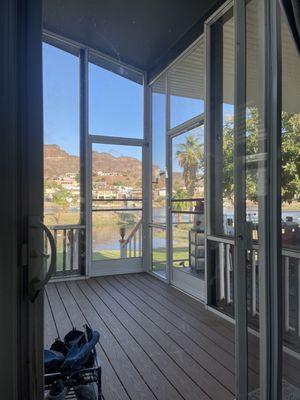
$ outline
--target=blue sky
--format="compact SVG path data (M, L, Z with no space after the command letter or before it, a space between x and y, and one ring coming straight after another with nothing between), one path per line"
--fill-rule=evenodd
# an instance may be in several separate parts
M153 164L159 166L160 170L165 170L165 163L166 145L164 140L166 125L165 118L166 114L165 95L158 93L153 93L153 100L152 108L153 112L152 125L153 145ZM170 103L170 122L171 128L176 126L204 112L204 104L203 100L186 98L175 96L171 96ZM173 167L176 171L180 170L179 165L175 164L173 159ZM182 140L181 142L185 140L186 135L183 135Z
M57 144L70 153L75 155L79 155L79 58L69 54L47 44L43 44L43 86L44 108L44 142L47 144Z
M47 44L43 44L43 80L44 102L44 140L46 144L57 144L71 154L79 156L79 58ZM143 134L143 86L93 65L89 64L89 131L93 134L101 134L111 136L118 136L138 138L142 138ZM135 156L136 149L111 146L115 154Z
M69 153L75 155L79 155L79 59L74 55L70 54L44 43L43 48L43 79L44 101L44 140L46 144L57 144ZM93 64L89 64L89 132L93 134L101 134L109 136L117 136L137 138L142 138L143 132L143 87L138 84L108 71ZM165 164L165 96L161 94L155 94L153 98L153 163L164 170ZM204 108L203 100L192 99L175 96L171 96L170 104L171 114L171 128L203 112ZM115 156L121 155L139 158L141 153L135 147L113 146L105 146L106 151L110 152ZM233 114L233 105L225 105L225 114ZM99 152L102 146L98 146Z

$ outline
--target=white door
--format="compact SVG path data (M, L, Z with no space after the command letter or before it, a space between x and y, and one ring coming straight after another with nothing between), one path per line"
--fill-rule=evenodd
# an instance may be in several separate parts
M171 136L169 140L169 150L168 148L170 162L169 185L169 214L168 223L169 227L170 265L170 280L173 285L198 298L205 300L206 293L205 274L205 244L204 197L204 127L201 122L195 126L191 126L183 131Z
M143 142L139 141L133 145L131 139L123 140L121 145L116 138L103 142L100 137L91 141L89 147L90 158L89 189L90 195L88 215L89 226L88 235L91 239L89 243L90 247L91 268L90 275L95 276L139 272L143 270L142 260L143 224Z

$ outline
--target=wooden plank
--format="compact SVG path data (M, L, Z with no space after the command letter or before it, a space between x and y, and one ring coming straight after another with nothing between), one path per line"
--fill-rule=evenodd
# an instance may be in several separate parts
M216 343L211 340L211 338L206 336L188 324L175 314L170 312L161 304L152 298L140 288L136 286L124 276L115 277L125 288L129 290L140 299L142 300L165 320L175 326L188 341L191 341L203 349L207 351L224 366L234 373L234 357L231 352L226 351Z
M152 283L151 289L156 291L168 298L172 295L172 299L176 305L177 301L174 297L178 297L183 301L194 307L198 305L198 310L194 311L197 318L197 313L210 313L212 318L216 318L220 320L222 324L227 325L234 333L234 326L222 320L222 318L216 316L202 307L199 312L199 302L195 300L174 288L169 286L148 274L135 274L139 279L143 279L143 284L145 279ZM249 365L249 378L250 386L257 387L258 385L258 380L257 380L259 368L259 339L255 336L249 333L248 337ZM299 367L300 361L285 353L283 354L284 361L284 367L283 372L286 379L295 384L299 381ZM169 296L166 295L168 291Z
M203 314L207 313L211 314L211 317L220 320L222 325L226 326L227 332L230 328L232 331L232 337L234 337L234 325L229 324L220 317L215 316L214 314L206 310L195 300L174 288L169 286L148 274L136 274L134 275L145 283L144 279L152 283L151 290L154 290L169 299L171 295L175 304L178 304L176 298L180 298L184 302L188 303L191 307L196 307L195 316L197 318L199 314ZM259 338L251 334L248 335L249 367L249 380L250 386L256 387L258 386L258 382L257 378L259 370ZM296 385L299 380L299 369L300 361L285 353L283 354L284 364L283 373L286 379ZM169 296L166 294L169 293Z
M232 342L226 337L222 339L222 322L227 326L227 322L205 309L200 303L154 278L140 274L140 276L123 276L101 278L97 283L95 279L90 279L88 284L83 281L52 284L47 285L45 296L45 344L49 346L59 334L62 338L73 325L80 329L87 322L101 332L101 345L97 349L103 364L103 382L104 396L107 400L170 399L187 399L192 398L186 390L187 380L180 375L187 376L195 387L204 391L201 397L197 393L197 398L227 399L228 392L233 399L234 353L227 345ZM299 385L299 361L290 355L284 354L284 364L283 373L286 380L297 386ZM258 360L253 356L249 371L249 378L251 389L258 386ZM258 338L251 336L248 351L252 354L258 351ZM221 394L218 385L224 386L225 395ZM209 325L211 319L218 320L218 324ZM162 389L166 384L170 386L169 392ZM199 317L199 313L210 314L204 318ZM189 304L189 311L185 311L185 306L181 303ZM211 331L217 333L219 338L210 334ZM154 379L149 378L152 373L156 374ZM175 386L175 378L179 383ZM180 303L176 293L179 293ZM208 325L210 329L202 328Z
M300 371L300 358L293 357L293 356L288 354L284 352L283 355L283 362L288 365L296 369L296 370Z
M63 340L64 336L72 329L72 325L67 312L61 300L57 290L55 284L52 283L47 285L47 293L48 297L56 323L57 328L58 332L58 336Z
M119 343L126 352L128 356L139 371L157 398L162 400L165 399L182 399L182 397L174 387L166 378L162 372L162 368L157 366L148 355L147 348L141 346L140 335L139 331L133 327L132 328L133 336L129 332L110 309L106 306L107 300L107 296L101 295L101 298L96 294L101 290L93 278L87 282L83 282L80 284L85 294L90 300L101 317L105 322L109 328L114 334ZM163 352L159 351L158 346L155 349L161 362L165 365L169 361L162 359ZM92 289L96 284L97 292ZM186 398L195 398L196 394L192 396ZM198 398L206 399L207 397L203 396ZM171 361L171 365L169 368L173 367ZM180 377L179 381L183 379Z
M44 346L45 348L49 348L53 342L58 336L58 332L55 323L49 302L47 292L45 292L44 295Z
M101 285L134 319L141 326L151 335L178 364L182 366L188 375L195 380L198 384L210 397L213 395L217 398L232 398L234 394L234 374L220 364L212 357L183 335L175 326L169 323L123 286L114 278L108 277L99 281ZM182 349L186 355L179 360L174 354L178 354ZM189 366L183 365L184 361Z
M101 344L102 339L100 336L100 343L97 347L97 353L99 357L101 363L102 371L102 389L103 397L108 400L128 400L129 397L124 388L122 384L109 361L105 353L105 351L100 344ZM69 311L69 314L71 318L73 324L76 328L81 330L84 325L89 323L77 304L77 299L74 298L65 283L60 283L56 285L65 306Z
M234 325L222 318L215 315L210 311L205 309L203 304L173 287L157 279L149 274L144 273L142 274L134 274L135 277L142 280L143 283L147 285L152 284L150 287L161 295L171 300L185 311L191 314L200 320L207 323L217 329L221 330L222 336L235 343L235 338ZM253 334L248 336L249 343L253 343L253 346L257 346L257 351L253 351L253 356L258 359L259 349L259 344L257 339Z
M233 324L205 309L203 304L171 286L161 281L155 283L155 278L148 274L135 274L134 276L140 280L152 290L154 290L160 295L171 301L187 313L214 328L215 332L220 332L221 336L226 338L233 343L235 343L235 329ZM259 349L259 343L257 338L254 335L248 334L248 340L253 350L252 353L252 357L258 359ZM184 303L188 302L188 306Z
M161 296L170 301L183 311L188 314L193 316L193 317L215 329L216 328L222 328L222 338L226 337L230 341L233 343L235 342L234 330L232 329L232 325L227 321L217 317L209 311L205 309L203 304L189 296L186 295L172 286L168 285L161 281L157 282L153 281L154 278L147 274L135 274L134 276L156 293Z
M176 323L170 323L167 318L160 314L156 307L151 308L151 299L148 298L147 295L143 296L143 292L139 293L133 285L130 288L130 283L126 282L123 286L124 280L120 277L106 279L115 287L115 288L151 320L180 346L217 380L219 380L230 391L234 393L235 384L234 381L234 358L226 352L218 353L219 356L223 355L223 358L217 357L213 357L213 351L216 347L213 342L206 340L204 345L201 346L201 342L202 336L197 333L196 331L195 340L188 335L182 330L180 330ZM228 363L224 362L224 356Z
M101 336L101 344L110 362L129 396L133 400L154 400L156 398L145 382L143 377L136 368L124 350L116 339L114 335L103 320L101 311L95 309L95 305L92 299L87 297L79 287L82 287L82 281L78 282L78 284L74 281L69 281L67 285L78 304L82 312L85 316L88 322L92 327L100 332Z
M221 347L226 352L234 356L235 352L235 344L223 335L223 327L222 323L227 324L222 318L204 309L203 305L197 302L198 308L203 309L204 312L210 314L209 318L207 318L206 322L200 321L197 317L177 306L176 301L176 296L166 298L153 289L155 289L154 285L151 286L145 285L142 278L137 278L137 274L133 275L126 275L125 278L126 279L148 295L151 299L151 302L159 303L161 306L165 307L167 314L175 316L183 321L187 325L195 329L199 333L212 341L217 346ZM256 385L257 380L258 362L257 353L259 349L251 347L251 352L249 355L249 379L252 385ZM234 328L232 325L232 335L234 338ZM172 288L174 292L179 290ZM168 284L164 286L168 288ZM231 365L234 366L234 361Z
M176 304L176 300L175 296L171 298L167 298L162 295L154 290L154 285L150 286L144 283L144 279L141 279L136 276L128 276L127 274L126 279L134 284L146 293L150 298L164 306L168 311L176 315L184 321L202 334L214 341L216 344L223 343L223 347L233 354L235 349L234 342L230 340L226 337L217 331L216 326L219 325L220 328L222 328L221 324L218 320L218 324L214 321L211 325L209 320L204 323L203 321L199 321L195 316L183 309ZM198 307L202 308L202 305L198 303ZM216 321L218 319L214 316Z
M166 352L166 349L162 347L148 334L147 330L138 325L134 319L126 312L120 306L106 291L93 280L89 282L90 287L89 296L95 295L95 302L97 296L99 300L103 301L117 319L131 336L141 347L152 362L152 369L151 374L159 372L165 376L166 382L171 382L172 386L179 392L184 399L207 399L209 398L201 388L196 384L194 380L189 377L188 373L175 362L173 358L169 356L169 352ZM185 358L185 353L179 349L176 349L178 357ZM164 396L161 398L174 398L169 396ZM121 336L119 340L123 340ZM165 345L167 348L167 341ZM187 364L184 365L188 368Z

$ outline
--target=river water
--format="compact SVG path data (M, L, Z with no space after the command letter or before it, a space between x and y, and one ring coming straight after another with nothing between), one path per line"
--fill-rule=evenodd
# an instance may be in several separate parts
M115 224L112 224L93 230L93 250L117 250L121 247L119 243L120 237L120 225ZM157 223L164 224L166 221L166 211L164 207L153 208L153 221ZM292 217L294 221L300 224L300 210L289 210L287 211L283 211L282 216L284 220L288 217ZM153 248L166 247L166 241L161 232L158 236L154 234L153 241ZM180 214L179 219L176 213L173 216L173 223L187 223L192 222L189 214ZM257 211L253 209L248 211L248 219L254 222L257 220ZM225 208L224 211L225 218L233 218L233 209L229 208ZM134 227L134 225L127 225L126 230L126 237ZM76 210L71 212L77 212Z

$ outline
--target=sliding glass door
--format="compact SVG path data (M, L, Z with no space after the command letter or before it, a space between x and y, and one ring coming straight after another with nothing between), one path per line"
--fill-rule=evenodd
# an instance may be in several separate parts
M272 1L251 0L228 3L221 10L208 20L206 26L207 52L207 75L208 79L206 113L207 163L207 278L209 306L235 319L236 331L236 397L240 399L278 399L299 398L299 270L298 227L299 123L299 55L284 15L280 10L279 3Z
M281 176L281 217L282 271L282 302L283 306L282 313L282 335L283 339L282 344L283 355L282 360L282 387L283 399L287 398L288 394L293 394L295 398L300 398L300 313L300 164L299 160L300 148L300 56L288 25L285 14L281 10L281 34L282 48L281 52L282 62L282 99L281 122L281 161L282 165ZM299 374L292 374L296 370Z

